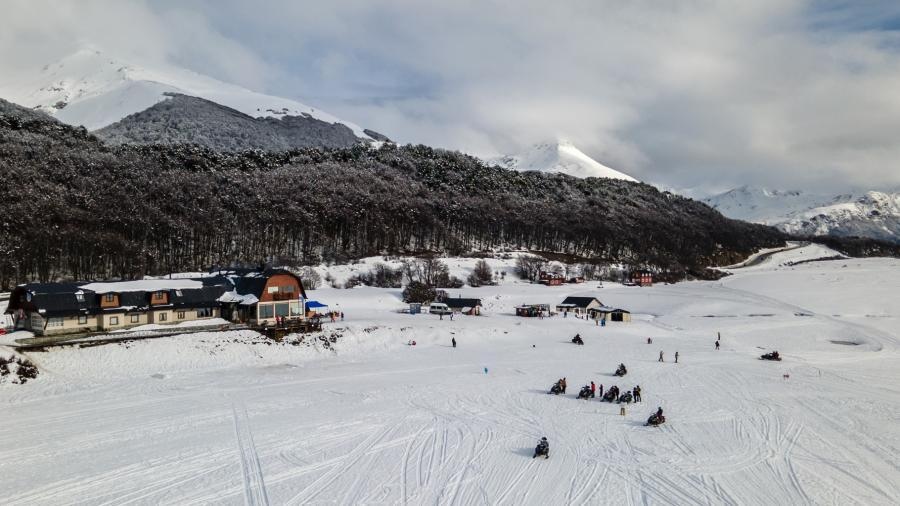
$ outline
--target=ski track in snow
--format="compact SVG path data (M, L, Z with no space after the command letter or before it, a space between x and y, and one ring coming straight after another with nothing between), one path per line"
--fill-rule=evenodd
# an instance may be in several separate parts
M900 496L900 375L896 368L900 345L894 331L900 308L889 296L900 276L891 260L856 260L847 269L832 261L782 269L774 258L719 282L599 290L604 301L634 309L635 322L598 328L576 318L520 319L507 315L517 303L553 301L569 293L592 291L587 287L559 289L518 284L477 289L495 309L485 317L440 321L427 315L398 315L391 297L376 289L322 290L316 298L339 301L353 322L337 354L297 355L289 347L269 362L260 344L237 353L232 367L194 368L165 355L188 353L189 338L142 344L32 354L43 375L26 385L0 388L0 505L64 504L572 504L897 504ZM626 417L619 416L620 405L576 399L577 391L591 380L608 387L642 385L644 402L625 405ZM118 365L116 357L148 350L148 365ZM532 459L534 444L545 434L551 442L551 458ZM668 422L657 428L643 425L657 405L665 408ZM783 363L760 362L757 356L774 346L784 354ZM551 382L567 375L568 393L558 396L546 394ZM585 347L572 347L566 339L577 331L586 337ZM630 374L620 379L611 374L618 362L626 362ZM655 362L661 348L669 361L679 349L681 364ZM874 268L883 283L861 289ZM723 333L722 351L711 350L717 330ZM451 334L461 343L458 349L448 347ZM831 344L848 338L859 346ZM413 337L420 343L415 348L402 344ZM805 298L801 289L823 294ZM842 285L827 284L839 274Z

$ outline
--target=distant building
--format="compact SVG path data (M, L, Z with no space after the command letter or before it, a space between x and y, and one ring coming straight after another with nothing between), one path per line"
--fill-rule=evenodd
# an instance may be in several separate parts
M631 315L629 311L622 309L605 306L600 307L592 308L588 310L588 316L593 319L600 319L613 322L631 322Z
M643 286L652 286L653 282L653 273L648 270L636 270L630 272L626 280L632 285Z
M305 293L299 279L288 271L278 270L256 271L247 270L222 272L201 278L151 279L128 281L52 283L33 283L20 285L13 290L6 313L12 316L15 328L27 330L39 335L49 335L119 330L146 324L170 324L221 317L229 320L254 324L275 323L275 317L303 318L303 302Z
M550 304L532 304L530 305L522 305L515 308L516 316L525 317L550 316Z
M591 297L574 297L570 296L565 298L564 301L556 306L557 311L563 313L571 312L577 314L586 314L589 309L601 307L603 305L597 298Z
M550 286L556 286L564 284L566 281L565 277L563 274L541 271L539 274L539 283L544 284Z
M458 312L469 315L481 315L481 305L482 307L481 299L473 298L449 297L443 300L443 302L451 311Z

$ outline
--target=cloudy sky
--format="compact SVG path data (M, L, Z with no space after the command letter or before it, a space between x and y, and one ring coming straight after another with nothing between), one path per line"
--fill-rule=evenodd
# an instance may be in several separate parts
M48 63L87 44L110 48L139 64L166 61L271 94L293 98L384 133L397 140L458 149L483 156L520 151L534 143L564 138L603 163L643 179L678 188L723 189L742 184L829 190L900 187L900 2L893 0L805 0L513 1L267 1L111 1L45 2L4 1L0 23L0 60L3 72Z

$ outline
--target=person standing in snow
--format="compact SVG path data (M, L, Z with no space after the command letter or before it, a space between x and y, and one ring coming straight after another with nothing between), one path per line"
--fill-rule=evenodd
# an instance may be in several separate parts
M635 386L632 393L634 401L635 402L641 402L641 389L639 385Z
M679 356L679 352L677 351L676 351L674 356L676 365L678 362Z
M647 344L652 344L652 338L648 337L647 340Z
M715 349L718 350L720 349L720 343L718 339L715 343Z
M604 388L602 384L600 384L598 389L599 391L599 395L602 400Z
M564 376L561 381L561 385L563 394L567 393L566 392L567 384L566 378Z
M457 343L454 336L451 339L452 347L455 348L457 347Z
M664 352L661 350L659 354L658 362L664 362Z
M340 318L343 323L344 320L344 314L343 310L340 314Z
M594 382L592 380L590 384L591 390L591 398L595 398L596 390L596 386Z

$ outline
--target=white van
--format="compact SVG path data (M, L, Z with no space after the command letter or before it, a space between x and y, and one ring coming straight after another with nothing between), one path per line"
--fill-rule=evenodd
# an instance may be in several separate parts
M449 314L452 312L447 305L443 303L432 303L429 307L429 314Z

